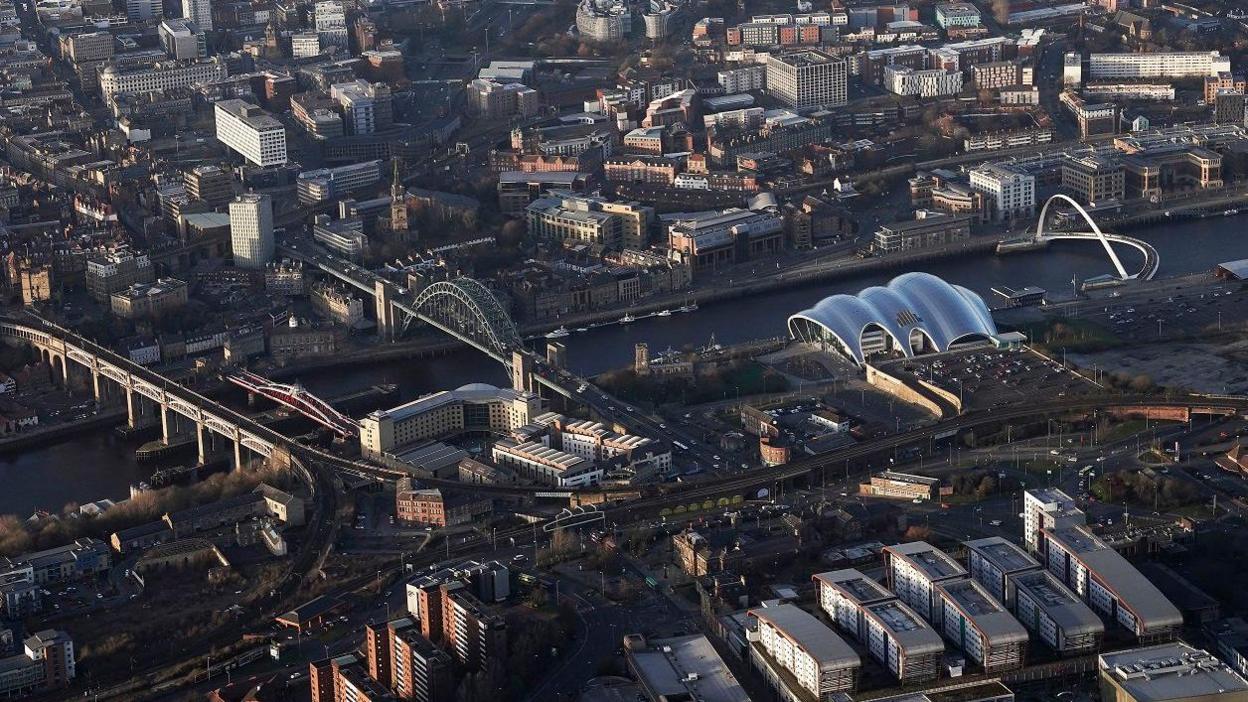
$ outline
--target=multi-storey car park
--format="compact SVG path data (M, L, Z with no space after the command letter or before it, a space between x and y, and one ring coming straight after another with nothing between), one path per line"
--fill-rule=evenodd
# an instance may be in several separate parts
M1143 641L1167 640L1182 626L1183 618L1178 609L1146 578L1123 557L1084 527L1065 529L1044 529L1042 533L1042 552L1047 568L1098 612L1110 620L1116 621Z
M868 605L896 600L896 596L880 584L856 569L853 568L814 574L812 578L816 584L821 608L841 629L852 634L859 640L865 642L867 638L867 626L863 613L863 608Z
M1029 637L1023 626L979 584L964 578L958 580L939 582L933 585L938 613L936 623L946 639L960 649L987 673L1016 669L1022 666Z
M1013 575L1010 580L1014 590L1013 611L1018 620L1048 646L1061 655L1075 655L1097 650L1103 638L1105 626L1094 612L1052 574L1042 569Z
M886 546L884 552L889 587L904 602L933 624L937 621L939 600L934 587L937 583L963 579L968 573L960 564L942 551L923 541Z
M1014 577L1023 573L1042 569L1040 563L1026 553L1021 548L1001 537L990 537L964 542L968 550L968 564L971 577L999 601L1008 606L1014 601Z
M866 625L867 635L864 641L871 655L882 664L903 684L927 682L938 678L945 647L940 635L912 609L900 601L892 600L864 606L862 612Z

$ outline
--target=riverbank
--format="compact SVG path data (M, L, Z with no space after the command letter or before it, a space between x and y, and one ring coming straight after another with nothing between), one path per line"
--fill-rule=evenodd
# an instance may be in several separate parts
M0 454L12 453L34 445L64 441L70 436L85 431L116 426L127 418L127 411L124 406L119 408L112 408L84 419L71 421L25 431L18 434L0 439Z
M747 279L718 282L711 287L681 291L637 302L631 306L566 315L558 319L525 325L520 331L526 335L553 330L559 327L573 327L618 320L625 313L635 315L674 309L693 301L699 304L728 301L839 278L848 278L911 267L939 260L994 251L1001 238L997 235L986 235L953 244L898 255L876 256L863 259L846 257L827 262L780 271L751 281Z

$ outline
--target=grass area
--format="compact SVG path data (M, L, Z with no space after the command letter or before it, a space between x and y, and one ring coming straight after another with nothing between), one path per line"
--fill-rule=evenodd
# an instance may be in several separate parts
M1039 347L1050 350L1065 350L1073 352L1089 352L1100 351L1116 347L1123 343L1122 339L1105 327L1085 319L1061 317L1052 317L1040 322L1024 325L1021 330Z
M1110 443L1122 440L1128 438L1146 430L1152 423L1142 419L1133 419L1120 423L1114 424L1106 431L1101 434L1099 438L1105 443Z

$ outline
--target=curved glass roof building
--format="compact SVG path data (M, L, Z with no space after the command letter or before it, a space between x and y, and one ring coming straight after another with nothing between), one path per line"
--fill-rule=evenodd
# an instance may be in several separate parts
M927 273L911 272L894 278L885 286L870 287L855 295L838 294L825 298L811 308L788 318L789 333L796 340L835 348L861 365L870 355L899 353L907 358L924 352L942 352L961 342L989 339L997 334L995 324L985 303L976 293Z

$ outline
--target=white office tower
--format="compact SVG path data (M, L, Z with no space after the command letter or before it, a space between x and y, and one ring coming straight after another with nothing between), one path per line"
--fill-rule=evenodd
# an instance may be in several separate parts
M255 165L264 167L281 165L287 163L286 133L284 125L259 107L239 99L218 100L214 105L216 132L217 139Z
M257 269L262 268L273 259L275 247L273 227L273 214L271 197L264 194L247 193L239 196L230 204L230 218L231 240L235 267Z
M210 0L182 0L182 14L183 18L193 21L202 31L211 31L213 28L211 6Z

